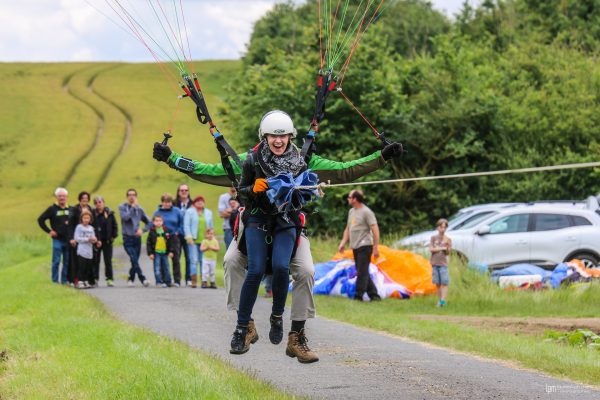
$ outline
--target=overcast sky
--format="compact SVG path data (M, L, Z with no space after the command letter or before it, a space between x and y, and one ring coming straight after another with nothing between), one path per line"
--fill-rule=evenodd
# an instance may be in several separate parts
M142 44L115 23L123 25L103 0L0 0L0 61L151 61L152 57ZM268 11L279 0L181 0L185 14L188 36L193 39L190 43L193 59L237 59L242 54L249 39L253 23ZM128 10L138 11L137 19L149 21L146 25L158 29L147 1L137 0L118 0ZM434 7L452 16L459 10L464 0L430 0ZM160 32L150 32L153 37L161 37ZM473 4L477 0L469 0ZM169 45L161 42L164 47Z

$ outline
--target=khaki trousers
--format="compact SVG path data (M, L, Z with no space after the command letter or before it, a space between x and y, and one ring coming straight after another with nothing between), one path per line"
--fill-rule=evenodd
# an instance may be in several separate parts
M313 295L314 279L314 266L312 256L310 250L310 243L307 237L302 235L295 255L290 262L290 271L293 283L292 293L291 320L302 321L315 317L315 308ZM233 240L228 248L224 257L224 272L225 288L227 296L227 308L231 311L238 311L241 289L245 279L247 263L247 257L238 250L237 240Z

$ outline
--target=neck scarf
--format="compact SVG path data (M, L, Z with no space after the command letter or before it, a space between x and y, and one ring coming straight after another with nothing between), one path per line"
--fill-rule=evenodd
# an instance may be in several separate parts
M288 147L284 153L280 156L275 155L270 149L266 140L261 142L258 153L260 160L260 164L268 178L282 173L291 173L295 176L308 166L306 164L299 150L293 143L289 143Z

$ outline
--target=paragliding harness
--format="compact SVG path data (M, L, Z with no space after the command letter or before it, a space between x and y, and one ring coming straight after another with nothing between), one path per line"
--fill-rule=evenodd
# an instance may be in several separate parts
M249 227L254 227L266 231L266 240L269 247L268 254L271 254L272 237L278 225L278 219L285 218L278 214L268 214L267 222L262 224L256 223L252 223L249 225L248 221L251 215L262 212L258 206L251 210L241 207L234 226L234 236L238 244L238 248L243 254L247 255L247 251L244 230ZM305 214L299 211L293 211L287 213L285 217L295 228L296 232L296 239L292 253L292 259L296 252L302 232L305 228L306 218ZM258 158L258 162L254 162L255 174L256 177L264 176L264 168L267 168L261 161L260 157L256 157L260 144L259 142L249 153L247 160L251 161Z
M196 74L191 77L186 74L181 76L186 83L179 84L185 93L179 97L188 97L193 100L196 106L196 115L200 124L209 124L209 130L214 139L218 151L221 159L221 163L234 187L239 184L229 158L233 159L240 169L242 168L242 163L237 154L224 138L212 120L209 113L208 108L199 83Z
M268 224L248 224L248 220L253 210L246 210L245 207L240 207L233 228L234 239L238 245L238 250L243 254L247 256L248 255L245 237L245 229L249 227L256 227L267 232L267 243L268 247L267 251L268 257L265 272L266 276L272 274L272 266L271 262L272 248L272 235L275 228L277 215L270 218ZM306 215L302 212L297 212L290 216L296 230L296 242L295 240L291 258L294 258L298 248L302 234L305 234L306 220Z

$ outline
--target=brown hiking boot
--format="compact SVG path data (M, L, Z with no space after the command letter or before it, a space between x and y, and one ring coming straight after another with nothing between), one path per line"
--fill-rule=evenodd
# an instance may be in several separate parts
M197 286L197 275L191 275L191 276L192 281L191 279L192 284L191 286L192 288L196 288Z
M259 338L254 321L252 319L248 324L248 329L246 337L246 343L248 346L257 342Z
M319 359L316 353L310 350L308 346L308 341L304 333L304 329L299 332L290 332L288 336L288 342L286 350L286 354L290 357L296 357L300 363L308 363L317 362Z

